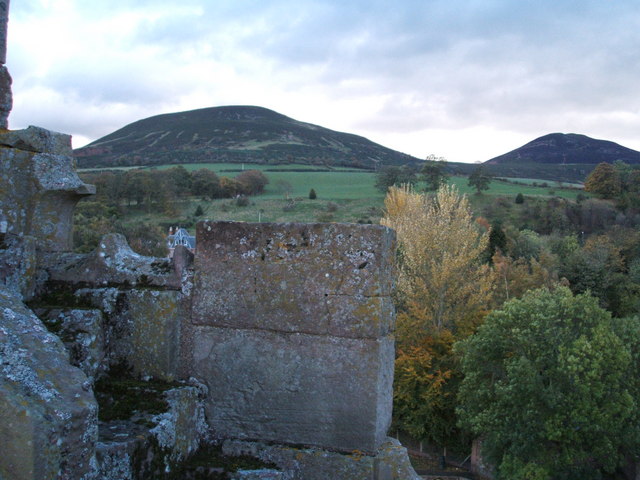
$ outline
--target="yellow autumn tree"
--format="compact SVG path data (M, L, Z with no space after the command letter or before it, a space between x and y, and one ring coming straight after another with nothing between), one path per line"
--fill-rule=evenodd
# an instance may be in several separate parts
M397 349L394 386L394 425L421 440L426 440L442 446L459 446L465 443L464 432L458 431L455 411L457 389L461 379L458 361L451 348L455 341L470 335L488 312L493 289L493 273L491 267L481 261L488 245L489 229L474 221L466 196L460 196L454 186L441 186L435 195L417 193L407 186L390 188L385 201L385 214L381 223L395 230L398 238L397 319Z
M385 214L380 223L396 231L399 245L398 280L398 291L405 313L398 317L398 333L400 342L406 342L422 332L436 333L444 328L457 332L484 315L491 299L493 284L493 273L490 267L482 262L482 255L487 248L489 232L481 230L474 222L467 198L460 195L454 186L444 185L433 196L415 192L409 187L391 187L385 200Z

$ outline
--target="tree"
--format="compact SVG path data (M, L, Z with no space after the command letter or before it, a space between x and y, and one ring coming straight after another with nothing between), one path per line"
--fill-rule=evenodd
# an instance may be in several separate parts
M478 195L484 190L488 190L492 179L490 175L486 173L485 169L483 165L479 165L470 175L468 181L468 185L475 188Z
M593 193L603 198L613 198L619 194L621 189L621 184L618 172L614 166L604 162L597 165L593 171L589 175L585 181L585 191Z
M480 260L488 244L488 234L479 230L473 221L466 197L460 197L454 186L442 186L434 196L414 193L408 186L390 188L385 201L386 213L381 223L396 230L398 240L397 351L394 399L394 420L396 425L421 439L427 439L445 445L459 444L464 441L456 425L455 412L457 386L460 380L459 368L451 349L455 340L470 335L486 313L485 309L490 302L492 290L492 273L490 267Z
M419 325L408 325L407 337L420 331L431 331L445 328L453 328L464 319L484 309L491 297L492 281L490 268L480 261L488 243L488 232L480 232L475 225L466 196L460 196L454 186L442 186L433 197L415 193L409 188L392 187L385 200L385 215L380 223L396 230L400 249L398 289L404 300L413 302L420 313Z
M437 157L433 155L429 155L426 160L421 170L422 178L426 185L425 189L428 191L435 191L447 182L448 176L446 172L446 168L447 162L445 158L441 157Z
M219 177L211 170L204 168L191 172L191 191L193 195L203 198L215 199L221 196L221 186Z
M574 296L568 288L561 287L553 291L540 289L528 292L523 298L509 301L500 310L490 313L476 334L458 343L454 349L462 355L462 370L465 376L459 390L459 414L461 425L483 438L483 456L496 466L499 479L600 479L602 472L612 472L624 459L625 453L638 454L636 441L630 453L627 438L637 438L638 429L634 401L627 377L631 374L631 354L626 345L616 333L609 313L599 307L596 299L588 295Z
M314 200L318 197L317 196L315 189L311 188L308 195L310 200Z
M502 224L498 221L494 221L491 225L491 229L489 235L487 251L487 260L491 261L491 259L497 251L506 252L507 246L507 236L502 228Z
M386 193L390 186L399 186L405 184L414 185L417 181L415 170L407 165L402 166L383 166L376 174L376 180L375 187L379 190Z
M244 188L244 192L248 195L256 195L261 193L264 191L264 187L269 183L269 181L265 174L258 170L248 170L241 173L236 177L236 181L240 183Z
M169 188L173 191L176 197L185 197L191 194L191 186L192 178L188 171L182 166L177 166L166 170L165 175L166 175Z
M515 198L515 203L518 204L523 204L524 202L524 197L522 193L518 193Z
M239 183L236 179L227 177L220 177L220 196L223 198L231 198L243 192L243 185Z

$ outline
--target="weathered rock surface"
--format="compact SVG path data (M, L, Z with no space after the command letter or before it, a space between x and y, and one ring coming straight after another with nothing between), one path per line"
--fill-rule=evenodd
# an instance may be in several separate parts
M185 385L168 390L162 394L167 401L167 411L153 416L142 412L127 420L116 420L100 423L100 437L97 446L97 479L108 480L160 478L174 478L168 475L198 449L207 432L207 424L205 420L201 400L203 392L199 387Z
M40 153L5 147L0 149L0 191L4 192L0 199L0 220L7 222L6 234L35 236L39 248L49 251L70 251L72 243L72 216L76 203L84 196L95 193L95 187L83 183L76 174L73 165L73 158L69 156L44 152Z
M40 127L30 126L22 130L14 130L0 131L0 145L26 151L38 153L47 153L72 157L73 155L71 136L66 134L55 132Z
M0 285L19 296L24 300L28 300L33 297L35 288L34 276L36 271L37 262L36 249L36 240L32 237L0 233L1 240L0 241Z
M353 452L349 454L344 454L311 448L297 448L278 445L269 445L264 443L233 440L228 440L223 443L223 452L230 455L252 455L263 461L273 463L284 472L282 480L321 480L332 479L365 480L419 480L420 478L412 468L405 448L401 446L397 440L389 438L372 457L358 452Z
M335 224L257 224L222 222L205 222L197 225L198 251L196 255L196 277L193 316L195 324L240 328L254 328L355 338L377 338L393 330L393 307L389 299L393 278L394 234L384 227ZM217 292L208 296L203 292Z
M207 417L219 435L226 438L258 439L291 444L313 445L348 451L357 449L372 452L385 440L390 420L393 366L393 340L387 337L379 340L337 338L294 333L284 335L280 333L261 330L244 330L198 327L195 334L194 374L208 384L210 392L206 402Z
M107 370L105 359L105 347L104 322L102 312L96 309L55 309L36 309L35 313L46 325L49 330L57 334L63 342L69 353L71 364L81 369L93 385L97 376Z
M8 128L8 117L12 108L13 103L11 87L12 83L12 79L7 68L3 64L0 67L0 129L4 129Z
M254 224L219 222L206 222L198 225L192 316L194 325L192 374L208 384L210 392L206 405L207 415L220 436L230 438L256 439L291 444L304 444L348 451L356 449L373 453L385 440L390 421L393 371L393 309L390 298L394 233L383 227L328 224Z
M68 354L58 337L48 332L39 319L13 294L3 289L0 292L0 425L0 443L2 450L0 457L0 478L16 480L29 479L90 479L95 461L94 446L97 439L97 406L87 378L78 368L69 365Z
M132 368L134 374L140 376L150 376L169 382L184 376L180 375L182 356L180 355L181 327L187 320L189 309L188 299L180 291L170 290L138 289L122 289L111 287L78 289L75 293L81 303L101 310L105 316L105 347L108 365L126 364Z
M182 280L183 270L189 265L189 260L178 255L179 262L164 258L149 257L140 255L131 250L124 236L120 234L108 234L102 238L97 249L88 255L80 256L59 256L59 263L48 266L49 280L73 286L87 286L100 287L115 286L121 288L165 288L178 290L182 289ZM178 264L180 271L173 266Z

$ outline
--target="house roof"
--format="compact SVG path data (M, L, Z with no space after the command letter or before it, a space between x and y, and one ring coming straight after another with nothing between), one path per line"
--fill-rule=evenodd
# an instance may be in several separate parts
M195 236L190 235L186 229L182 228L178 228L174 234L168 235L167 240L169 248L174 248L179 245L183 245L190 249L195 249L196 243Z

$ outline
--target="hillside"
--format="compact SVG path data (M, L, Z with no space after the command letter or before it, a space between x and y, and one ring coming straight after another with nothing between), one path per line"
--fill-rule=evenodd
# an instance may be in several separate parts
M252 106L223 106L153 116L130 124L79 149L74 152L80 168L116 166L219 162L274 164L289 163L323 164L373 168L377 165L402 164L420 162L417 158L386 148L360 136L333 131L319 126L295 120L265 108Z
M584 135L572 134L553 133L538 138L512 151L488 160L485 164L491 165L521 163L554 164L597 164L603 162L612 163L618 159L630 164L640 164L640 152L622 146L616 143L609 141L594 139Z

